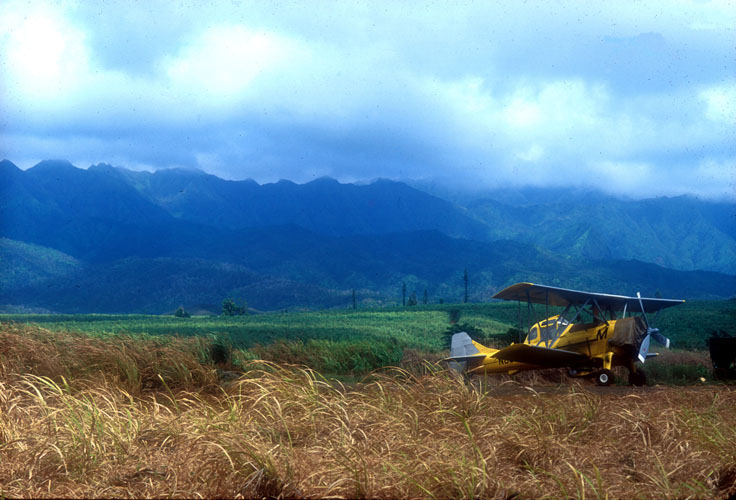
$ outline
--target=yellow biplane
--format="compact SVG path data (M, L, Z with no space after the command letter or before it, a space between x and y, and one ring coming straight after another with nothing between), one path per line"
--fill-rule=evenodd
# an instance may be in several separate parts
M593 377L598 385L607 386L614 382L613 366L625 366L629 372L629 383L633 385L646 385L646 373L635 365L658 354L648 352L651 338L669 349L670 341L649 324L647 315L685 302L681 300L653 298L632 297L586 292L520 282L499 292L493 298L527 303L528 316L536 322L529 329L525 340L501 349L488 348L474 341L463 331L452 336L449 362L454 369L471 374L506 373L511 374L524 370L552 368L568 368L570 377ZM536 321L535 306L544 305L547 313L541 321ZM549 308L565 308L560 313L549 316Z

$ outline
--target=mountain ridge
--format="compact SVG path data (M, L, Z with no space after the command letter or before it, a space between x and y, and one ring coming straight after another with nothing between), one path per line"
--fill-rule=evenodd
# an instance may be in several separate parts
M175 169L140 173L100 163L83 171L64 161L44 161L25 172L6 160L0 163L0 254L0 261L19 268L18 273L0 274L0 302L68 312L164 312L184 303L218 303L217 297L240 294L259 310L289 307L334 307L350 301L351 289L359 290L365 304L394 304L402 281L420 296L426 288L432 300L460 300L463 269L469 269L471 301L489 301L494 291L515 281L534 281L558 286L624 293L663 291L703 298L729 297L736 294L735 276L712 271L667 269L679 247L684 249L677 265L695 267L698 258L732 263L732 231L722 205L705 205L689 199L628 202L597 197L581 200L555 197L535 205L513 206L491 199L477 199L460 206L394 181L379 179L368 185L344 184L324 176L304 184L283 181L261 185L252 180L230 181L198 171ZM647 263L637 252L660 263Z
M619 200L611 197L597 198L588 203L578 203L576 199L563 199L555 202L512 207L493 200L476 200L467 206L469 212L492 227L496 227L492 237L504 237L538 245L573 257L627 259L633 258L680 270L707 270L736 274L736 204L704 202L692 197L680 196L627 201ZM585 240L591 231L596 237Z

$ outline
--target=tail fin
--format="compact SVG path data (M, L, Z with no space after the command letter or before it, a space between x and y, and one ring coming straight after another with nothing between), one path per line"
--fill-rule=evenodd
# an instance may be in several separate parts
M480 354L480 352L473 342L469 335L465 332L460 332L453 335L451 341L451 347L450 358L462 358Z
M452 335L450 355L448 359L452 368L458 371L463 371L467 369L469 365L475 366L480 364L487 355L480 352L470 337L466 332L460 332Z

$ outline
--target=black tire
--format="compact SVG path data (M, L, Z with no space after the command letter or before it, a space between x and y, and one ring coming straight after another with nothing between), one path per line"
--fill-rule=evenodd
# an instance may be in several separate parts
M630 385L635 386L647 386L647 378L646 373L642 370L630 371L628 379Z
M615 375L611 370L603 369L595 374L595 381L597 385L602 386L609 386L613 384L615 380Z

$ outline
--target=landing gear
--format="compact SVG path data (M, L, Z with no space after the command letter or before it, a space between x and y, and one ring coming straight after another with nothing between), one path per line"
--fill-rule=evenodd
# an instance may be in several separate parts
M613 384L615 380L615 376L613 372L607 369L602 370L595 373L595 381L597 385L602 386L609 386Z
M630 370L629 372L628 381L630 385L637 386L643 386L647 385L647 379L646 374L643 370L639 369L640 370Z

